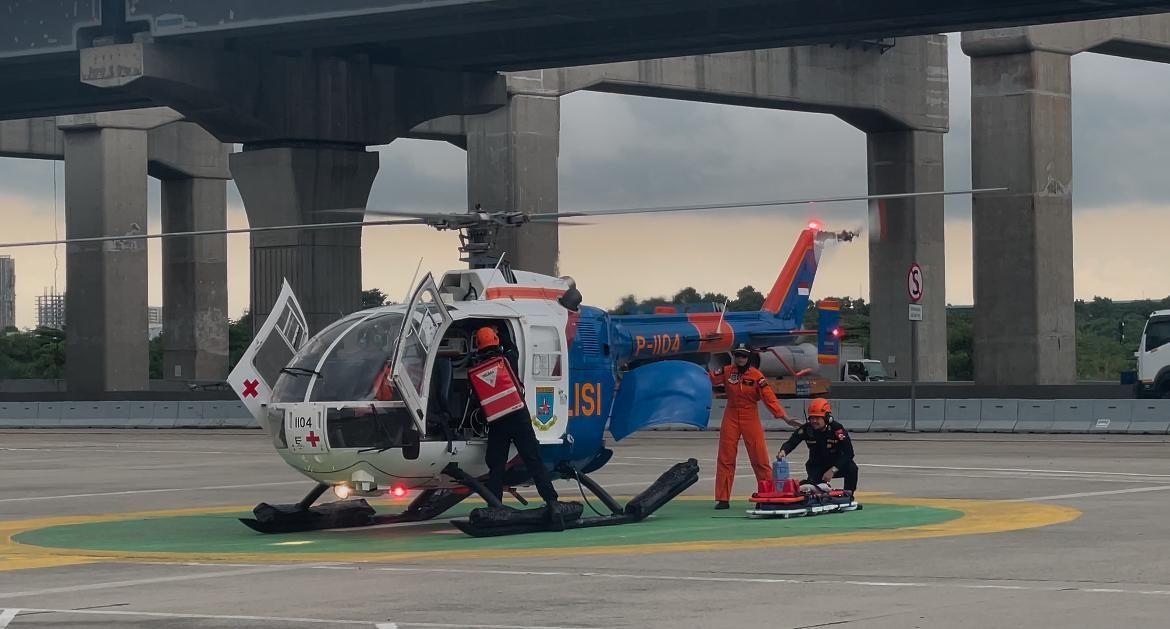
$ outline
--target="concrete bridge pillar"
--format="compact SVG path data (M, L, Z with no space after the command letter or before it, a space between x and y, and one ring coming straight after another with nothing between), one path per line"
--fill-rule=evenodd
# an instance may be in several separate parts
M226 235L163 239L163 378L170 380L221 380L226 377L228 364L228 316ZM204 178L169 178L162 180L162 228L164 232L178 232L226 229L226 180Z
M231 154L231 170L244 203L251 227L361 221L364 212L327 212L323 210L365 208L378 168L378 154L360 149L296 147L281 147L245 151ZM280 291L283 280L287 278L303 309L312 334L336 319L361 307L361 227L338 228L258 232L251 235L251 310L254 329L262 325Z
M491 113L467 117L468 187L469 208L474 209L478 203L486 211L520 211L533 214L556 212L558 208L558 172L560 117L559 98L553 96L514 94L510 97L507 106ZM503 254L513 269L553 275L558 275L559 238L557 224L527 224L519 228L500 230L493 255Z
M228 374L228 315L226 234L191 237L162 239L163 307L163 378L170 380L199 380L222 381ZM220 142L199 126L189 122L177 122L152 131L150 138L150 173L162 182L162 231L167 232L214 230L226 228L226 198L229 146Z
M1064 53L1032 50L986 55L990 50L965 40L964 49L972 58L972 181L974 187L1006 187L1010 190L975 197L972 214L974 266L974 373L978 384L1070 384L1076 382L1072 213L1072 137L1070 56Z
M147 242L142 240L71 244L66 251L66 382L70 393L148 389ZM67 239L147 233L147 131L142 128L99 125L91 119L61 121L59 126L64 132L66 231Z
M912 352L911 325L908 316L907 274L914 261L922 267L924 283L923 320L917 323L917 379L925 381L945 381L947 377L944 218L944 201L941 196L883 200L871 204L869 220L870 327L871 357L883 361L898 380L908 380L911 375ZM944 186L943 133L927 131L900 130L867 133L869 186L870 194L942 190Z

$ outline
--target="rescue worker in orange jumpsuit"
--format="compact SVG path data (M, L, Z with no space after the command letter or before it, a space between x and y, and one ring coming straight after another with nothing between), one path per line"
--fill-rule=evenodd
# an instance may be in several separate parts
M514 444L548 509L552 512L557 508L558 494L552 484L549 472L539 454L539 444L532 424L530 412L523 400L523 386L517 372L515 352L504 352L496 330L486 326L478 329L475 335L477 350L468 373L471 383L470 392L483 409L488 428L486 463L489 469L488 490L501 500L509 446ZM481 381L476 378L482 373L484 377Z
M733 364L709 374L714 388L726 392L726 407L721 424L717 463L715 495L717 510L728 509L734 480L739 441L742 436L757 481L772 480L772 471L762 423L758 410L758 403L762 399L775 418L784 421L794 427L799 427L800 423L789 418L761 371L750 365L753 351L741 342L733 351Z

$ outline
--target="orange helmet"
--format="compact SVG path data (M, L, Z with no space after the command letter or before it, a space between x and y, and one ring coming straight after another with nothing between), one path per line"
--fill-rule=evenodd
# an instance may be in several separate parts
M817 416L824 417L832 412L830 403L825 398L817 398L810 401L807 411L807 416L812 417Z
M477 347L481 350L494 346L500 346L500 341L498 335L494 328L486 326L480 328L476 331L475 338Z

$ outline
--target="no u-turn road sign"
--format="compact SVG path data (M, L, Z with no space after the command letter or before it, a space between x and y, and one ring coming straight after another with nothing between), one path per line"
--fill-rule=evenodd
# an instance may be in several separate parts
M909 300L913 303L918 303L924 295L924 284L921 267L916 263L912 263L907 276L907 284Z

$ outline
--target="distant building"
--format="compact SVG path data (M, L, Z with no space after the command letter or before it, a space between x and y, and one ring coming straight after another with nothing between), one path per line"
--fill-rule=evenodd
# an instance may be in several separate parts
M0 256L0 331L16 326L15 309L15 261L9 256Z
M36 297L37 326L42 327L63 330L65 325L65 294L52 292L46 288L41 296Z
M58 294L45 289L43 295L36 297L37 326L63 330L65 325L65 311L66 297L64 293ZM162 331L162 308L157 306L148 306L148 339L158 338Z

